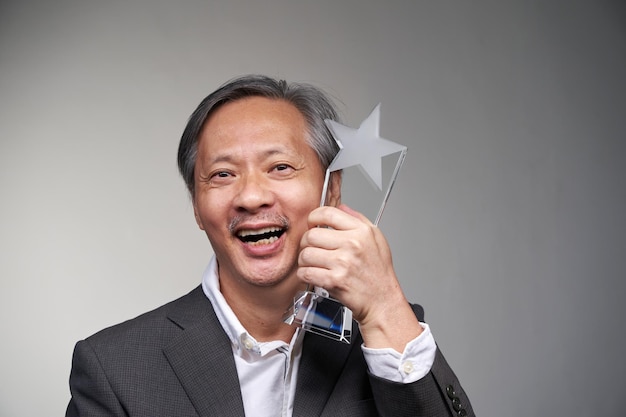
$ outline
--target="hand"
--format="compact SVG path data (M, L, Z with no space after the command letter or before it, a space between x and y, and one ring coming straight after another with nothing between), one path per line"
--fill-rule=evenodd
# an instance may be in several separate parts
M406 343L416 337L422 330L403 293L394 271L390 248L382 232L364 216L344 205L337 208L326 206L315 209L308 215L309 229L302 237L299 259L298 277L303 282L326 289L335 298L352 310L353 316L359 324L366 346L374 348L391 347L402 353Z

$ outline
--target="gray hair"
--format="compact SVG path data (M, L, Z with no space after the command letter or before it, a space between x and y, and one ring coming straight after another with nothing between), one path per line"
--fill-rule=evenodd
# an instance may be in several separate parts
M223 104L248 97L259 96L274 99L282 99L295 106L303 116L307 125L306 139L309 145L316 153L324 170L329 166L339 149L337 144L325 123L324 119L338 120L338 114L330 98L321 90L313 85L302 83L288 83L283 80L277 80L263 75L249 75L231 80L203 99L189 119L182 135L178 150L178 168L193 199L194 195L194 172L198 150L199 135L206 121L213 112Z

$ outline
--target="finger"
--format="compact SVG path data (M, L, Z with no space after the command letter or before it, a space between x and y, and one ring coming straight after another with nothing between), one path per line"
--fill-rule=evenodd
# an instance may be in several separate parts
M332 268L332 251L327 250L316 247L309 246L302 249L299 254L298 259L298 267L316 267L328 270Z
M328 270L322 268L306 266L298 267L297 276L299 280L303 282L312 286L317 286L322 287L326 289L329 283L328 276Z
M338 230L348 230L356 228L363 222L361 220L345 211L339 209L335 207L327 206L323 206L318 208L317 208L310 213L308 217L308 224L310 228L321 226L329 227Z
M315 247L305 247L300 252L298 258L298 267L315 267L327 270L335 277L346 276L354 265L358 264L358 260L349 251L341 250L328 250Z
M298 268L296 273L299 280L307 284L323 288L333 294L339 294L346 291L346 286L350 283L345 279L339 278L333 270L312 266L304 266Z
M310 229L304 233L301 242L301 248L310 247L317 247L329 250L339 249L341 242L341 232L333 229L322 227L317 227Z

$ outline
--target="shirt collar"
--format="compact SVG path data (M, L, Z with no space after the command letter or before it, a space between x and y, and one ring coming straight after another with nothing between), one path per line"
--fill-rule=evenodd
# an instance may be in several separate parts
M212 304L219 321L232 343L234 352L243 357L251 355L258 357L264 356L268 353L277 349L282 348L290 349L295 344L301 343L301 330L297 329L292 340L290 345L280 340L260 343L252 336L247 331L240 322L228 304L220 290L218 271L218 265L215 256L213 256L204 272L202 280L202 288L205 294Z

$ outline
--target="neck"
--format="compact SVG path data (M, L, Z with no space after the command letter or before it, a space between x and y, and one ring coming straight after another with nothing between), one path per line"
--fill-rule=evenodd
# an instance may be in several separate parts
M245 329L256 339L261 342L279 340L289 343L295 331L295 327L284 323L283 318L286 311L293 303L295 294L305 289L305 285L296 282L292 283L287 280L275 286L260 287L245 283L234 284L230 281L228 282L220 280L221 292L229 305Z

